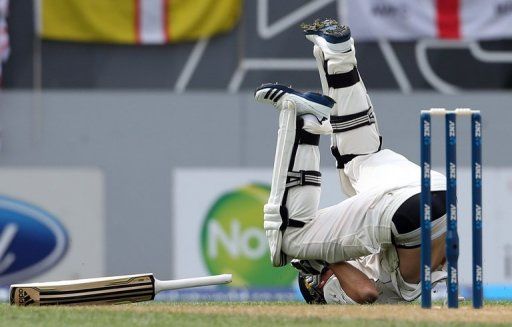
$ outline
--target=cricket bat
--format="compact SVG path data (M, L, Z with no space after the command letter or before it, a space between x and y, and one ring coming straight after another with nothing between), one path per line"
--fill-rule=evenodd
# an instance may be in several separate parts
M232 282L232 274L227 274L204 277L164 281L157 280L152 273L143 274L85 279L41 283L15 284L10 286L10 305L29 306L56 305L88 305L115 304L153 300L156 294L162 291L213 285L224 284Z

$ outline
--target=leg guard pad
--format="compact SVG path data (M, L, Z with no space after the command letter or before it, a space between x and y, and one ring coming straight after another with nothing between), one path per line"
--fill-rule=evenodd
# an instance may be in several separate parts
M271 260L272 264L277 267L287 265L288 259L281 250L283 220L281 216L281 206L284 202L286 190L287 176L291 159L292 159L295 145L296 125L296 110L294 105L290 102L286 102L280 111L279 122L278 138L275 157L271 191L268 202L264 208L264 228L269 243Z
M328 95L329 91L329 86L327 82L326 76L326 72L324 68L325 59L322 50L316 44L313 49L313 54L315 58L316 62L322 87L322 90L323 94Z
M283 222L281 216L280 205L270 204L266 204L264 207L264 228L267 238L269 244L271 260L273 265L278 267L286 265L289 261L286 255L281 251L282 239L283 234L281 228L283 226Z
M374 153L380 150L382 143L382 139L379 134L372 108L359 112L347 115L337 116L331 116L331 124L333 128L332 145L331 150L337 161L337 168L342 169L351 160L358 155Z
M283 253L281 249L283 234L287 227L300 227L304 226L306 219L310 219L318 208L317 189L320 185L321 179L319 169L318 135L313 135L303 130L303 118L296 118L296 111L293 104L285 104L280 112L278 137L270 197L264 208L264 227L269 244L272 264L276 266L284 266L289 262L290 258ZM312 193L306 190L303 186L316 190Z

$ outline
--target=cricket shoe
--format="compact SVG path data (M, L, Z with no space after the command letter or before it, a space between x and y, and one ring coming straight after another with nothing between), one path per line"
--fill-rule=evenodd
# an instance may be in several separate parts
M300 28L302 28L306 38L321 48L325 52L348 52L352 49L353 41L351 37L351 32L349 27L345 25L340 25L335 19L330 19L320 20L318 19L311 24L302 23Z
M329 119L331 110L336 102L333 99L327 96L314 92L300 92L284 85L268 83L269 84L264 84L257 88L254 95L256 101L266 104L270 104L280 110L285 104L294 106L296 111L296 116L313 115L321 122Z

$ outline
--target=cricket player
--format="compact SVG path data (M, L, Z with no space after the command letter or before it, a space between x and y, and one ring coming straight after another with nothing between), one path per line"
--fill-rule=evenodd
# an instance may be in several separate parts
M354 43L349 28L330 19L303 26L306 38L314 44L313 53L317 63L323 93L301 92L279 84L264 84L255 91L255 99L262 103L274 105L279 114L279 126L270 197L264 208L264 227L269 244L273 266L284 266L296 257L295 267L308 267L301 276L303 287L312 294L315 301L346 304L357 303L372 303L388 294L402 301L411 301L420 296L420 167L394 151L382 148L382 141L373 107L357 68ZM445 176L432 170L431 177L432 201L432 285L446 278L446 272L440 270L445 260L444 247L444 236L446 229ZM331 136L331 149L336 161L342 189L349 198L332 207L318 209L321 184L319 138L322 134Z

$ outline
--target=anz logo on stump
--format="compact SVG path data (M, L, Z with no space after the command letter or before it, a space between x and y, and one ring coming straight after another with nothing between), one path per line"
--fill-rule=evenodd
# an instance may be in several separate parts
M66 253L68 245L68 236L64 227L50 214L39 208L27 203L9 198L0 196L0 285L7 285L13 283L20 282L35 276L53 267Z

